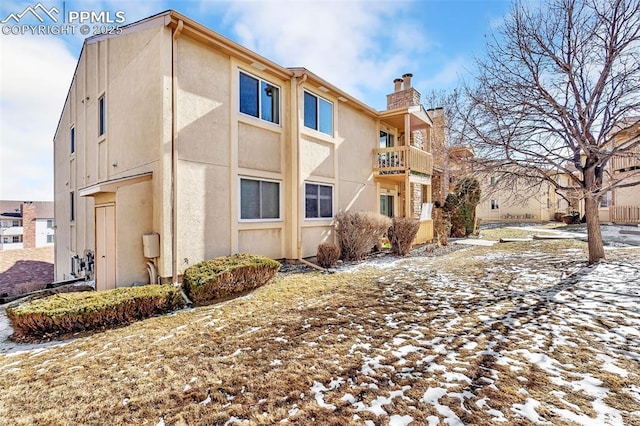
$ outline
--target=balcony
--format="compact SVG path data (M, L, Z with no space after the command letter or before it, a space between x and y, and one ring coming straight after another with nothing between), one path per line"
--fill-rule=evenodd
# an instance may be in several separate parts
M400 147L380 148L374 149L374 162L373 169L375 177L388 177L392 178L403 177L412 173L416 173L426 175L432 175L433 169L433 159L432 154L421 150L411 146L398 146Z
M636 170L640 169L640 150L636 151L633 151L624 156L613 156L610 161L612 170L616 173L623 173L627 171Z

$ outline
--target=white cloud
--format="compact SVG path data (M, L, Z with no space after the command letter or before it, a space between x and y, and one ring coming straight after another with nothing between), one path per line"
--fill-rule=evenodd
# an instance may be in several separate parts
M416 83L426 87L431 88L435 87L439 88L454 87L460 81L461 77L469 76L468 68L469 64L467 60L463 57L457 57L447 62L440 67L435 75L420 80Z
M53 200L53 136L60 116L76 63L76 59L71 55L61 40L44 36L0 36L0 112L0 199L35 200Z
M284 66L302 66L358 98L365 93L374 92L389 93L392 88L392 80L406 72L417 71L422 55L430 45L419 22L409 15L410 2L318 1L277 1L237 2L230 5L226 17L226 22L231 24L239 43Z

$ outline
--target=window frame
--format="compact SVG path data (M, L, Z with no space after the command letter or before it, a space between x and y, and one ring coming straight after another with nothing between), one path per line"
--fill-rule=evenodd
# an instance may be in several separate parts
M305 181L304 190L304 216L305 220L332 220L335 216L335 185L327 183L318 182L310 181ZM313 185L318 187L317 199L317 205L318 217L311 217L307 216L307 210L306 206L307 200L307 185ZM320 191L320 187L327 187L331 189L331 216L320 216L320 202L321 198Z
M76 154L75 153L75 145L76 140L75 135L75 125L72 125L70 129L70 155Z
M75 191L70 191L70 222L75 222L76 211L75 210L76 206L75 205Z
M282 108L282 88L278 85L257 76L242 69L238 69L238 112L244 116L251 117L273 125L281 126ZM250 113L241 111L242 104L241 78L242 74L253 79L257 80L258 84L257 115L250 114ZM277 121L268 120L263 118L262 97L262 82L277 89L278 93L277 106L277 110L274 115L276 116Z
M98 100L98 137L104 137L106 133L107 122L106 124L106 95L102 94Z
M283 201L282 192L282 181L280 180L266 178L247 176L239 176L238 181L238 218L239 222L247 223L248 222L282 222L283 211L282 206ZM249 180L253 181L274 183L278 184L278 218L242 218L242 180ZM260 185L260 209L262 213L262 190Z
M335 124L334 115L335 111L333 102L327 99L308 90L303 90L303 124L307 129L311 129L330 137L334 137L335 131ZM323 130L320 130L321 124L321 113L320 102L321 100L331 105L331 131L332 132L328 133ZM315 106L315 127L308 126L306 118L306 105L305 99L306 95L312 96L316 99Z

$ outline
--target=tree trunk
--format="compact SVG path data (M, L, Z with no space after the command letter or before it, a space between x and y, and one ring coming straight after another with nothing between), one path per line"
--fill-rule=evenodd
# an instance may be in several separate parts
M585 213L587 225L588 247L588 263L592 264L600 260L605 258L602 236L600 227L598 211L599 205L598 200L588 195L585 199Z

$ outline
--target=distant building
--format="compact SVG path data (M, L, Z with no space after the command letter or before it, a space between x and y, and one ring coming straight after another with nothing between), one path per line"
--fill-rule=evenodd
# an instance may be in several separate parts
M54 202L8 201L0 201L0 251L5 250L53 246L55 238L54 223Z

